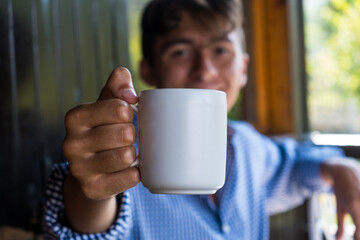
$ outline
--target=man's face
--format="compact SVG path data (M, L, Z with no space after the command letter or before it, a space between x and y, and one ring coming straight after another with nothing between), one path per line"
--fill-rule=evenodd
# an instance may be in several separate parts
M246 83L246 73L248 58L243 53L241 47L239 33L236 31L229 31L231 24L225 24L217 25L219 29L213 29L210 31L202 25L196 23L196 19L192 19L188 14L182 14L179 27L166 36L158 38L155 44L154 64L150 65L143 61L141 65L141 72L144 80L151 84L161 88L191 88L214 89L226 92L229 112L232 108L238 96L239 91Z

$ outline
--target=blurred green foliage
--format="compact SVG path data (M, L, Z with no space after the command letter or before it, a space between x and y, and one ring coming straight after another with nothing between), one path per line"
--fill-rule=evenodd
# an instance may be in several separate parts
M150 0L132 0L128 2L129 14L129 48L131 67L132 76L135 88L138 93L142 90L152 88L149 86L141 79L139 71L139 63L142 57L141 46L141 27L140 29L141 21L141 15L144 8L149 1Z
M359 29L360 19L360 0L339 0L315 1L309 0L313 2L321 2L324 4L316 9L310 4L306 7L314 9L305 9L305 20L306 18L305 30L307 54L307 63L306 67L309 75L309 90L310 100L321 94L329 94L338 101L346 101L346 99L355 97L360 102L360 33Z

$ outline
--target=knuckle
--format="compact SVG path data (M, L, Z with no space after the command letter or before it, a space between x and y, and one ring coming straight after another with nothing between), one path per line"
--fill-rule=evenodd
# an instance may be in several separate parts
M128 181L132 186L135 185L140 182L140 173L138 169L136 168L130 168L128 174Z
M85 107L85 105L83 104L80 105L68 111L65 116L64 121L66 129L72 128L79 120L81 117L81 113Z
M130 146L123 148L122 152L122 156L121 158L124 165L130 166L134 160L135 158L135 154L133 148L133 146Z
M74 149L75 144L74 143L73 139L69 138L71 137L66 136L62 144L62 150L66 157L70 158L76 151Z
M67 130L71 128L73 124L74 120L75 110L71 110L67 112L65 116L64 121L65 127Z
M85 169L83 165L84 164L80 164L82 163L78 161L69 161L69 166L71 173L75 178L80 179L84 178L85 174Z
M121 177L117 178L116 187L117 185L116 189L121 191L125 191L125 190L135 186L140 182L140 174L138 169L136 168L130 168L128 169L122 173Z
M127 125L123 127L122 133L122 137L123 143L128 144L133 144L135 142L136 138L136 130L134 125L132 124L127 124Z
M120 119L120 121L125 122L131 122L132 120L132 113L130 107L129 107L124 104L120 104L122 105L116 105L116 107L114 109L114 114L116 118L116 119Z
M78 155L81 151L81 147L82 149L80 142L75 139L68 136L66 136L62 144L62 149L64 153L67 158L71 159L78 156Z

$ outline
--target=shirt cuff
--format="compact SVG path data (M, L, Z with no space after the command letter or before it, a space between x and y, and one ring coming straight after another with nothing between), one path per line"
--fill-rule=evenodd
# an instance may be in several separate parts
M128 237L131 223L131 213L129 192L125 192L117 196L117 200L120 205L118 211L117 218L113 224L107 231L91 234L83 234L73 231L70 227L66 225L64 208L63 193L63 185L66 177L69 172L69 168L67 163L63 163L54 165L47 183L47 188L45 194L45 199L43 219L43 231L44 239L121 239L125 239Z
M301 152L299 152L299 160L300 160L295 168L297 172L296 176L298 181L301 182L303 187L313 192L326 192L332 190L331 186L325 182L321 176L320 169L321 164L326 161L332 158L336 157L340 157L345 156L343 152L340 148L336 147L322 146L315 146L309 143L301 148Z

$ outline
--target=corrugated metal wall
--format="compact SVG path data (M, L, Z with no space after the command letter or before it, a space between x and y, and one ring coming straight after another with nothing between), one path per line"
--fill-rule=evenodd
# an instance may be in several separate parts
M31 228L38 228L45 182L52 164L63 160L61 145L64 134L63 117L68 110L80 102L94 101L101 87L105 82L112 69L120 65L129 67L128 47L127 0L0 0L0 102L1 106L0 143L0 225L10 225Z

